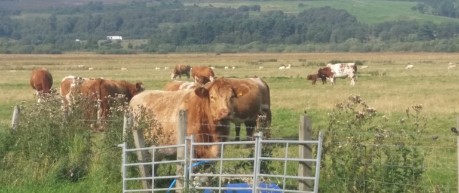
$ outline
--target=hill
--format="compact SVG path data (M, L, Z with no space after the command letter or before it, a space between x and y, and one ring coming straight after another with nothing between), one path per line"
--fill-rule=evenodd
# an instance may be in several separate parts
M400 51L433 51L450 52L459 51L459 47L451 43L459 37L459 20L454 18L456 13L455 9L441 14L451 13L450 17L434 16L436 10L423 9L419 2L409 1L357 1L347 0L305 1L291 0L263 1L247 0L243 1L177 0L146 0L122 2L118 0L91 2L85 0L56 2L49 0L43 0L39 5L28 0L14 1L0 1L0 29L0 53L52 53L56 54L72 51L84 51L115 54L122 54L144 52L166 53L173 52L318 52L330 51L347 52ZM106 40L106 36L124 36L122 41Z

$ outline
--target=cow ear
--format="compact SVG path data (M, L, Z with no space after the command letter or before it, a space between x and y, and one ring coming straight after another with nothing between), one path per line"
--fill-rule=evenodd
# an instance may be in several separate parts
M136 88L138 92L142 91L146 90L145 89L142 82L137 82L136 84Z
M194 91L197 96L202 97L207 97L209 94L209 90L204 87L200 86L198 87L196 87Z
M233 87L233 89L235 93L236 97L240 97L244 95L249 92L250 89L249 88L247 85L240 85L236 87Z

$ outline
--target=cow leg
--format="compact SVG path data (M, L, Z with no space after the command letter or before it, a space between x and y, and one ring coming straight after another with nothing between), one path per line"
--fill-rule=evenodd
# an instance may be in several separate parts
M241 123L235 123L235 128L236 134L235 141L240 141L240 137Z
M351 78L351 84L350 82L351 86L353 86L355 85L355 81L354 78Z
M255 121L249 120L251 121L247 121L244 123L246 128L246 138L248 141L253 140L253 137L254 131L256 127L256 121Z

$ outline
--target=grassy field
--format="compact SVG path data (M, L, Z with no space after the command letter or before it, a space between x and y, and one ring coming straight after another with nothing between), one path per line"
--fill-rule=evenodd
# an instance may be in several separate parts
M211 5L215 7L230 7L237 8L243 5L260 5L262 11L282 10L286 13L293 13L295 14L307 9L328 6L337 9L342 9L346 10L357 18L361 22L371 24L380 23L386 21L409 20L426 21L430 21L437 23L450 21L451 22L456 22L456 20L449 18L423 14L411 10L418 2L377 0L367 1L343 0L321 0L319 1L236 1L214 2L209 2L191 3L201 6L207 6Z
M34 92L29 84L31 70L35 67L47 67L54 76L54 88L59 88L60 80L67 75L75 75L87 77L102 77L110 79L122 79L134 82L142 81L147 89L161 89L170 79L171 68L177 64L214 66L217 77L260 77L267 81L271 89L271 101L273 114L272 135L277 138L293 138L299 136L297 131L299 116L306 112L312 118L314 130L324 129L327 125L327 115L336 105L351 95L360 95L368 105L375 108L379 114L394 117L405 113L406 109L422 103L424 115L430 120L422 142L431 151L426 159L427 176L425 182L434 188L440 186L447 190L455 190L456 182L455 138L448 129L456 124L456 117L459 113L459 68L447 70L448 62L458 63L459 55L452 53L318 53L260 54L216 54L212 53L202 54L128 55L101 55L82 53L80 54L46 55L0 55L0 102L0 125L6 130L11 120L13 106L22 102L32 103L34 99ZM369 67L358 70L356 86L352 88L348 79L338 79L336 85L323 84L312 85L305 77L309 74L315 73L320 66L332 61L358 61ZM293 69L285 70L277 69L283 64L291 64ZM407 64L415 65L413 69L405 70ZM225 66L235 66L234 70L224 70ZM438 140L432 142L432 136L438 136ZM126 67L127 71L119 70Z

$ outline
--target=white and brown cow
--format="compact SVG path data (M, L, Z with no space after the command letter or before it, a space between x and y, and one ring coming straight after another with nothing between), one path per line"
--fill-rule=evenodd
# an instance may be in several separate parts
M214 80L215 79L215 75L214 72L211 67L201 66L195 66L191 68L191 75L195 82L196 83L202 85L203 85Z
M186 75L188 79L189 77L190 79L190 74L191 66L182 64L177 64L173 70L172 74L171 75L171 79L175 79L178 76L180 79L182 75Z
M152 122L150 128L143 128L145 132L145 138L148 140L154 140L157 145L170 145L177 144L177 137L179 114L180 110L187 110L187 136L193 135L196 142L217 142L225 140L224 136L229 134L229 123L228 119L232 113L232 108L234 104L234 98L244 96L249 90L245 87L235 88L227 79L219 78L203 86L198 86L194 89L187 89L175 91L149 90L143 92L133 97L130 103L131 108L136 121L141 117L153 117L146 122ZM213 158L219 155L220 150L218 145L210 146L196 146L194 150L196 158ZM175 152L169 152L169 155L164 154L161 156L168 156L175 155Z
M51 88L53 84L53 78L51 73L45 68L37 68L32 71L32 72L30 80L30 84L32 88L36 91L36 94L38 98L38 102L41 102L42 99L50 96L51 92Z
M350 85L353 86L355 85L356 75L357 71L357 67L355 63L338 63L334 64L328 63L327 66L318 70L318 75L322 80L323 81L326 79L330 80L332 84L335 84L336 78L350 78L351 80Z
M248 88L249 90L245 95L236 97L232 112L230 119L235 125L236 135L236 140L240 140L240 133L242 122L245 126L247 139L252 139L254 130L257 125L257 119L265 114L266 118L260 127L269 127L272 119L270 107L270 89L266 82L259 78L228 78L227 81L235 88ZM194 82L178 81L171 81L165 85L165 90L170 91L174 91L186 89L193 89L195 86Z

